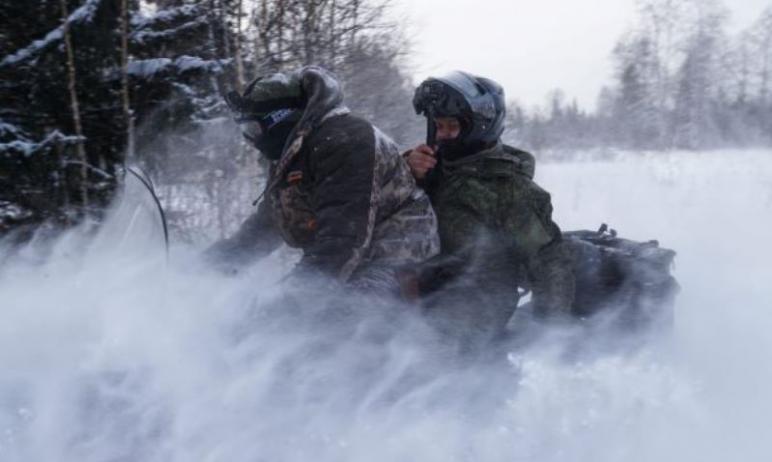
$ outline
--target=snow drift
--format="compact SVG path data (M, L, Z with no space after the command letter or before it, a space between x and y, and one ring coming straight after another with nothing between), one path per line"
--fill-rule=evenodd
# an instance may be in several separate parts
M167 262L153 205L140 187L130 184L105 225L95 236L79 229L50 246L34 244L15 250L4 247L0 259L0 459L6 461L243 461L384 461L407 460L434 461L635 461L672 460L685 461L764 460L772 449L767 423L772 412L772 336L769 229L772 224L772 156L767 152L638 155L624 160L541 165L536 180L552 193L556 220L563 229L595 228L606 221L628 238L655 239L678 251L676 275L683 288L677 304L675 332L633 350L614 350L604 337L584 342L579 353L571 331L556 331L528 347L497 352L479 361L462 361L445 351L442 340L407 306L382 306L362 300L350 301L348 308L360 311L341 323L321 307L329 301L319 300L299 315L281 310L288 291L279 281L291 264L281 252L237 275L223 276L200 266L196 249L177 246Z

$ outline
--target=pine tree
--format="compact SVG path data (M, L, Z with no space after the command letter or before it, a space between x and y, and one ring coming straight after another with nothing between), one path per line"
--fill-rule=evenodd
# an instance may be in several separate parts
M1 110L0 175L15 179L4 183L0 191L0 201L22 209L29 222L52 219L64 225L87 210L98 219L98 213L110 200L116 184L120 180L125 151L136 138L140 149L152 146L167 127L211 118L220 105L217 78L223 74L224 67L209 39L211 18L188 2L163 2L167 7L152 18L142 17L136 0L86 0L62 2L58 11L67 10L65 21L44 15L42 23L34 15L45 10L46 1L37 0L25 9L17 8L10 1L0 2L4 9L19 15L9 31L4 32L9 39L4 45L7 52L0 61L0 86L9 99ZM146 153L144 160L153 166L160 162L156 155ZM138 131L135 139L132 123L136 120Z
M0 84L4 93L9 96L0 113L1 123L6 126L0 148L0 171L14 178L14 182L2 185L2 200L13 203L26 211L29 221L52 220L59 223L69 223L73 217L96 211L108 201L115 182L114 164L120 153L120 146L115 146L112 139L118 130L109 123L116 115L116 108L104 103L115 97L115 89L104 83L105 75L116 63L114 32L117 14L115 1L106 0L73 1L57 3L58 20L48 12L41 15L42 22L34 15L51 9L52 4L41 0L28 2L24 8L16 8L3 1L3 10L10 10L16 15L8 33L7 53L0 60Z

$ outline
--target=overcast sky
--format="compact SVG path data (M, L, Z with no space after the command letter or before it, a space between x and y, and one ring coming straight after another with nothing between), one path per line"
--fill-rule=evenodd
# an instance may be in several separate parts
M492 78L503 85L509 99L516 99L530 107L544 102L549 91L555 88L563 88L568 97L576 97L582 107L593 108L600 87L611 79L612 71L609 56L617 39L634 20L636 0L394 0L395 13L406 17L410 23L409 33L414 43L413 65L417 82L428 76L454 69L460 69ZM726 0L725 4L732 10L731 30L737 30L752 23L772 0Z

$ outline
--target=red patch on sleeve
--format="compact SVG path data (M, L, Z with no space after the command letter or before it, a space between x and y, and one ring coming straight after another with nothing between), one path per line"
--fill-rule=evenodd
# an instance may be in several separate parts
M289 184L295 184L301 182L301 181L303 177L303 172L301 171L290 171L287 176L286 179Z

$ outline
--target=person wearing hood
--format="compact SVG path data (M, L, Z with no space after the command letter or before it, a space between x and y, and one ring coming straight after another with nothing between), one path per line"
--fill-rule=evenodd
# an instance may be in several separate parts
M343 103L343 94L339 83L333 75L320 67L309 66L290 73L277 73L257 78L248 85L242 95L232 91L226 98L246 139L270 161L270 170L266 187L256 213L247 219L235 235L217 243L206 252L211 258L232 263L244 263L266 255L284 243L303 250L303 256L289 277L321 276L367 291L395 293L399 291L398 272L401 267L422 262L439 252L436 218L427 195L418 186L393 141L367 121L350 113Z
M438 310L449 311L452 304L460 311L464 327L475 326L489 334L501 332L514 312L522 293L527 290L532 293L532 307L535 314L551 317L570 313L574 292L574 279L570 253L562 242L560 229L552 219L551 196L534 182L535 164L533 154L502 144L500 138L505 120L505 102L503 89L495 81L456 70L445 76L427 79L417 88L413 103L417 113L427 117L427 142L403 154L414 176L429 194L438 218L442 255L431 264L425 266L417 277L420 292L431 300L431 294L440 284L437 279L457 280L439 292L442 302L433 302ZM448 303L448 296L459 297L458 303Z

